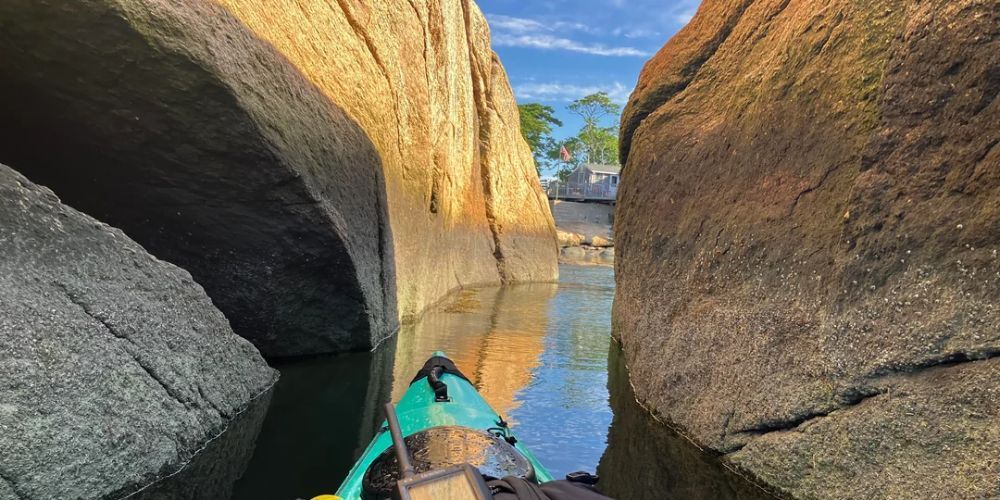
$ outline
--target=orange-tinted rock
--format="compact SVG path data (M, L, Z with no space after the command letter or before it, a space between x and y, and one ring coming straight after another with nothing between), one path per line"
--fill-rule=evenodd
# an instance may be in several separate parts
M995 457L1000 451L995 422L1000 416L1000 373L993 357L1000 353L1000 126L1000 12L995 1L708 1L696 17L647 64L623 117L622 157L627 158L616 213L617 295L615 322L640 400L703 444L727 454L729 460L788 494L811 498L884 497L988 497L1000 490Z
M518 112L504 71L490 48L488 28L478 8L469 0L431 2L277 1L221 0L182 2L163 0L37 1L17 0L0 5L0 108L15 126L0 138L0 161L56 191L66 203L122 229L151 252L190 271L238 331L268 355L280 356L367 349L397 329L399 319L411 317L460 286L554 279L558 270L554 226L527 147L518 130Z

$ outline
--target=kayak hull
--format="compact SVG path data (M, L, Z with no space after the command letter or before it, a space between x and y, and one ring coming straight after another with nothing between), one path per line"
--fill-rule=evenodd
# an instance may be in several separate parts
M459 426L484 431L496 430L503 419L489 405L468 380L459 374L444 373L438 378L446 384L449 400L445 402L435 401L435 393L425 376L413 381L396 407L396 411L402 433L404 437L436 427L445 426ZM387 423L383 422L380 429L351 470L337 492L337 496L345 500L361 499L364 475L377 457L393 445ZM514 448L529 461L534 469L536 481L540 483L551 481L553 477L525 446L515 440ZM439 353L435 357L445 357Z

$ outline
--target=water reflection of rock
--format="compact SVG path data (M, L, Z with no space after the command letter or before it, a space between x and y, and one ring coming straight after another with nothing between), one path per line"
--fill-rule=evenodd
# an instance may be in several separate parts
M728 500L768 499L772 497L725 468L716 457L701 451L684 438L652 418L636 401L629 382L627 369L619 346L612 342L608 368L608 385L614 417L608 432L608 445L601 459L598 469L602 491L613 498L644 499L657 500L662 498Z
M556 293L557 284L520 284L505 288L488 288L465 290L428 312L417 322L403 326L397 342L392 399L397 402L406 390L413 375L434 351L443 350L471 380L482 395L500 414L509 415L519 404L515 399L516 393L531 382L533 372L539 364L548 325L549 303Z
M257 442L254 455L233 492L232 498L309 498L324 493L334 492L374 433L382 415L378 408L387 402L393 352L390 343L372 353L362 353L296 361L291 364L278 366L281 376Z
M159 482L153 484L127 498L131 500L144 500L221 499L230 498L236 481L241 477L254 452L255 442L259 434L273 394L273 389L251 403L243 413L231 421L226 431L217 438L209 443L179 472Z

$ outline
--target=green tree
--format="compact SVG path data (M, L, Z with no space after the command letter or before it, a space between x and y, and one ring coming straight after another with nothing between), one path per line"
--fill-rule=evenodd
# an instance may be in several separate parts
M580 132L579 139L587 156L587 161L591 163L602 164L617 164L618 160L618 128L614 126L610 127L586 127Z
M618 156L618 130L616 125L603 126L603 122L609 117L613 117L615 122L621 112L621 106L611 100L607 92L598 92L572 102L568 107L569 111L581 117L584 123L578 138L583 148L577 152L577 156L583 156L582 160L591 163L616 163Z
M536 170L540 175L542 167L548 165L553 147L558 154L558 147L551 135L554 127L562 127L562 122L555 117L555 111L552 107L537 103L529 103L519 105L521 133L531 149L535 162Z

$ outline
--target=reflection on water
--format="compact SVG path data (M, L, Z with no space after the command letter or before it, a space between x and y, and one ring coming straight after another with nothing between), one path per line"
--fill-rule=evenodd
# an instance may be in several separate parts
M611 351L611 375L609 380L610 314L614 292L612 268L562 266L560 283L465 290L443 302L375 352L298 361L276 366L282 373L269 402L257 405L185 471L144 492L146 499L252 499L287 500L334 492L373 435L383 416L380 410L385 401L400 399L415 373L435 350L444 350L473 382L490 404L514 424L517 435L557 477L574 470L600 471L602 488L616 498L756 498L755 491L724 471L716 461L654 422L636 405L615 347Z
M628 377L623 355L617 344L612 344L609 356L609 386L614 419L609 429L607 446L598 468L602 490L610 496L622 499L649 500L672 499L708 500L763 500L771 497L722 466L718 459L698 449L684 438L655 420L636 402Z
M557 284L532 284L506 288L489 288L463 291L437 308L425 314L418 323L404 326L399 335L396 349L392 397L394 402L402 398L413 376L433 352L440 350L445 352L470 380L491 406L503 415L509 415L519 404L515 397L517 392L530 383L544 347L549 301L557 292Z
M530 284L463 291L422 317L418 323L404 328L399 336L395 358L393 401L401 398L414 374L434 351L443 350L470 379L491 406L513 423L516 435L556 477L578 470L594 471L603 450L608 426L612 417L608 402L606 365L610 334L610 313L614 292L613 270L609 267L562 266L560 284Z
M165 480L155 483L128 497L135 500L156 500L228 498L232 495L234 484L244 472L254 452L254 444L260 432L273 392L268 392L255 401L241 414L234 419L225 433L209 443L205 447L189 464L177 473ZM123 495L110 495L115 498Z
M604 448L607 429L612 417L608 404L606 363L611 330L610 314L614 293L613 269L609 267L585 266L563 266L561 282L557 294L549 301L547 309L547 328L541 360L531 383L517 395L521 406L511 417L520 424L514 430L556 477L578 470L593 472Z
M321 493L334 491L376 431L380 419L379 408L387 400L390 378L391 352L380 351L374 354L366 353L305 360L277 366L281 373L251 461L234 490L233 499L283 499L310 498Z

